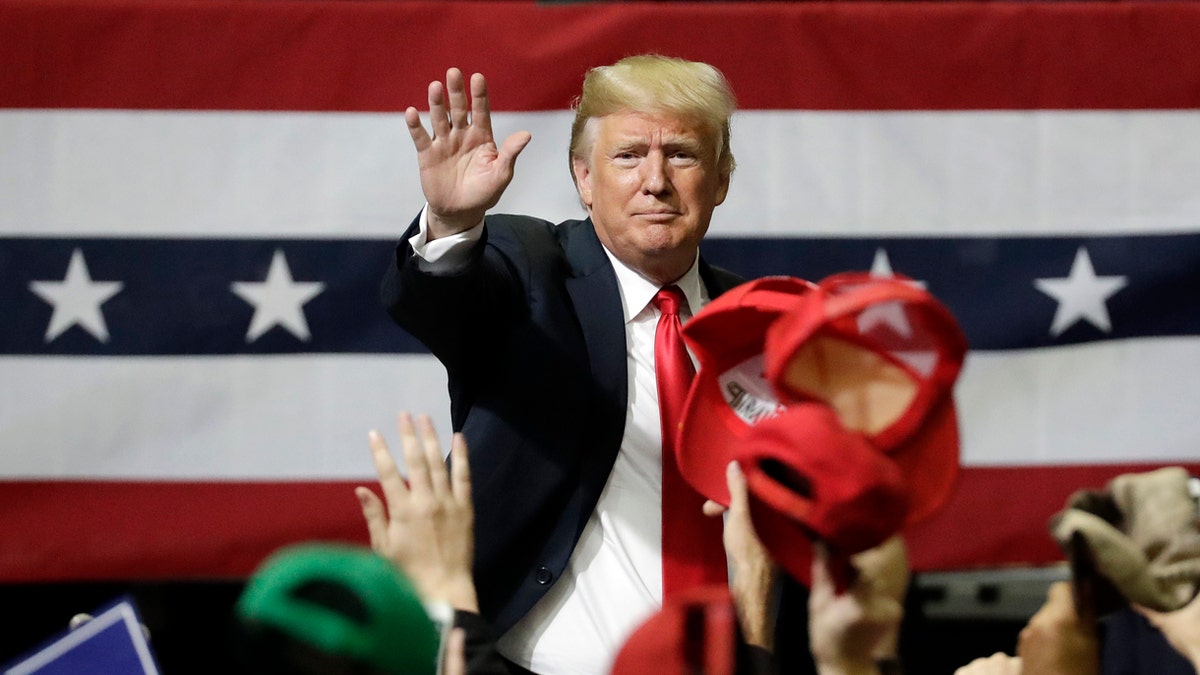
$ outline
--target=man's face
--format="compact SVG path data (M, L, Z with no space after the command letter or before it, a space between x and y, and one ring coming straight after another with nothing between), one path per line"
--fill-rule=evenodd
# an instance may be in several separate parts
M689 269L710 221L714 208L725 200L730 176L719 171L717 152L711 133L691 120L670 114L648 114L628 112L593 119L588 122L593 143L586 160L575 159L574 169L580 197L588 209L600 241L622 262L661 284L672 282Z

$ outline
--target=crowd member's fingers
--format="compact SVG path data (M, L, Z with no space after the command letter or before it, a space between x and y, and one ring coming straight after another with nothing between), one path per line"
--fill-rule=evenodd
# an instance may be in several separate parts
M989 657L977 658L966 665L957 669L953 675L1021 675L1022 667L1020 658L998 652Z
M382 551L386 543L387 517L382 501L368 488L359 486L355 491L368 529L370 544L375 551Z
M371 430L368 434L368 441L372 454L373 461L384 497L388 505L398 504L408 496L408 487L395 462L381 434L375 430Z
M465 651L465 631L461 628L453 628L447 638L443 662L442 675L466 675Z
M423 414L416 417L416 429L418 433L423 457L423 464L428 474L432 493L436 497L440 499L446 495L449 482L446 467L439 440L431 419L428 415Z
M456 500L461 504L470 507L472 503L471 488L471 478L469 464L467 444L463 433L455 433L452 438L450 455L451 471L451 490Z
M407 470L409 493L415 497L424 497L432 494L431 477L420 439L419 441L412 415L406 411L400 413L398 417L398 427L400 435L403 456Z

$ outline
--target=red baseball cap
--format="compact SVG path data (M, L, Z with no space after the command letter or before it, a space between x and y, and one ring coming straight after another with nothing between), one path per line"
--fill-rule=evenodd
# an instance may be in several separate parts
M612 675L642 675L649 672L658 675L690 675L694 673L705 673L709 675L733 675L737 672L738 644L741 640L734 604L728 588L724 586L704 586L691 589L670 600L631 634L617 654L611 671Z
M843 587L849 572L849 556L879 545L902 528L910 499L907 486L897 464L873 446L862 433L846 429L830 406L821 403L804 402L789 404L785 411L754 426L739 459L748 487L750 512L755 531L773 559L794 577L807 584L811 578L812 542L819 539L826 545L835 564L835 577Z
M912 524L930 516L947 501L959 471L959 443L957 417L951 393L967 351L967 342L950 311L917 284L903 278L873 277L865 273L844 273L822 280L815 291L805 294L794 308L769 326L765 350L765 376L785 405L806 401L823 403L834 409L843 427L862 432L870 443L897 463L911 494L905 525Z
M728 506L730 498L725 476L728 463L738 458L747 436L754 425L782 411L783 407L764 375L763 358L767 331L772 323L796 306L800 299L817 288L815 284L793 277L776 276L762 278L739 285L710 302L683 326L683 338L700 365L686 401L676 446L679 467L682 475L701 495Z

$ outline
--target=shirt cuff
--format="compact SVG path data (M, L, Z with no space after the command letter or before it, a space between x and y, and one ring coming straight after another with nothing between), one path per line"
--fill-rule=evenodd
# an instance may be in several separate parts
M452 274L463 270L469 263L473 246L481 240L483 232L483 221L470 229L460 233L430 241L428 237L428 223L427 218L428 204L421 211L418 221L419 231L407 241L418 259L418 268L423 272L434 274Z

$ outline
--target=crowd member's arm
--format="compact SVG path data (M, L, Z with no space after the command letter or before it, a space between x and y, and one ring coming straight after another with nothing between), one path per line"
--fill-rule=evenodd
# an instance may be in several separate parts
M1049 675L1096 675L1100 672L1099 655L1099 643L1095 621L1087 616L1081 617L1076 608L1073 591L1069 582L1056 582L1050 586L1045 603L1021 631L1018 638L1017 653L1026 672Z
M445 601L456 609L477 612L478 606L471 571L473 559L473 512L466 444L461 434L454 434L451 450L451 469L447 472L436 433L428 416L420 415L416 421L407 413L401 413L398 422L404 460L408 470L408 482L402 477L381 435L373 429L369 434L369 443L386 505L367 487L358 487L356 491L367 525L372 548L401 568L426 600Z
M463 628L453 628L446 641L443 667L441 675L467 675L465 652L465 634Z
M750 518L748 490L745 477L736 461L727 465L727 484L732 498L728 510L711 500L704 505L705 514L714 517L728 512L724 527L724 545L732 567L732 592L740 626L746 643L773 652L774 643L776 584L779 578L779 567L771 558L755 532Z
M1075 595L1069 582L1056 582L1049 587L1046 601L1018 635L1017 657L997 653L990 657L977 659L957 670L955 675L1018 675L1022 672L1039 675L1096 675L1100 674L1099 643L1095 621L1086 610L1081 613L1076 608Z
M1134 609L1140 613L1165 636L1170 645L1184 656L1200 674L1200 596L1196 596L1186 607L1170 612L1161 612L1144 607L1135 605Z
M381 435L372 430L369 441L384 500L364 486L355 490L366 521L372 548L402 569L426 601L444 601L454 609L454 628L446 656L446 675L451 675L460 664L463 672L475 675L508 675L512 667L495 652L495 636L489 624L481 617L471 570L473 559L473 508L467 446L461 434L455 434L451 446L449 471L443 460L438 437L430 419L423 415L415 420L407 413L400 413L398 426L409 480L403 479Z
M823 547L819 545L815 548L809 604L809 622L810 644L817 670L822 675L861 675L885 672L896 662L898 636L903 615L903 601L909 577L907 555L902 539L896 536L878 547L853 556L852 562L857 572L849 588L843 593L837 593L830 561Z

